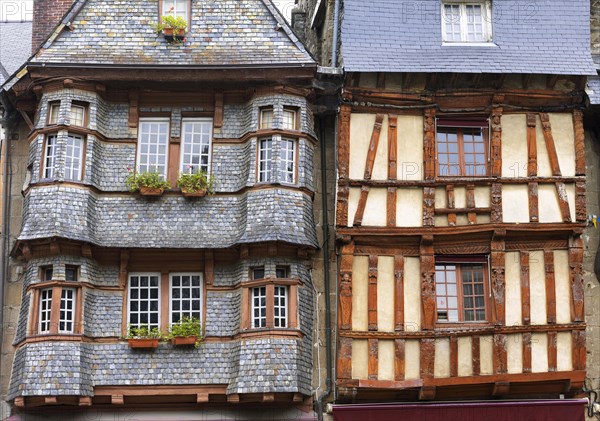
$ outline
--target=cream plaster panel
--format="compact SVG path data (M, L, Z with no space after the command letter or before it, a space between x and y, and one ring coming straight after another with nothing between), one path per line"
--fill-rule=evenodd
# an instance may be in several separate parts
M528 185L503 185L502 196L503 221L511 223L520 222L526 223L529 222L528 193Z
M421 317L421 292L420 265L420 261L418 257L406 257L405 260L404 277L404 319L405 317L404 327L405 331L412 332L420 331Z
M519 252L507 252L505 255L505 288L506 300L505 321L507 326L522 325L521 300L520 269L520 257Z
M456 221L456 225L459 226L469 225L468 224L468 218L466 214L460 214L462 215L457 215Z
M376 189L371 189L368 196L362 221L362 226L386 226L387 222L387 189L378 188Z
M424 122L422 116L398 116L397 133L397 139L398 179L403 180L423 180L423 143L424 131L423 133Z
M351 179L363 179L364 175L367 157L376 118L376 114L364 114L352 113L350 123L350 152L349 175ZM383 120L371 178L375 180L387 180L388 162L387 129L388 125L387 115Z
M545 274L544 257L543 251L532 251L529 256L530 290L530 308L531 324L536 325L545 325L547 321L546 308Z
M554 184L544 184L538 186L539 214L539 222L545 223L558 222L562 222L562 215L560 210L557 192Z
M406 340L405 345L405 380L420 379L420 340Z
M485 375L493 374L493 336L490 335L480 336L480 374Z
M536 373L541 372L548 372L548 339L546 333L533 333L532 336L531 346L532 362L532 372Z
M444 188L436 188L435 193L435 208L438 209L447 207L447 196L446 189Z
M357 210L360 197L361 193L361 188L349 188L348 209L348 221L339 221L343 224L344 222L348 227L352 227L355 215Z
M473 361L472 352L472 337L458 337L458 376L472 376L473 374L472 359Z
M491 188L485 186L483 187L475 187L475 203L476 207L481 208L491 207Z
M435 339L435 352L434 373L434 377L439 378L443 378L450 377L450 342L449 338Z
M360 340L354 339L352 342L352 379L368 379L368 340Z
M435 226L442 227L449 226L448 221L448 219L446 215L439 215L435 216Z
M491 219L490 215L477 215L477 224L484 224L491 223Z
M571 317L570 308L571 302L570 297L571 293L570 288L570 269L567 250L554 250L554 257L555 280L556 300L556 313L557 323L571 323Z
M523 167L527 167L528 158L527 145L527 127L525 114L511 114L507 115L503 115L501 120L502 126L502 177L526 177L526 172L523 171Z
M558 332L557 335L557 371L570 371L573 369L572 364L572 337L570 332Z
M352 277L352 329L359 331L368 331L368 257L364 256L355 256L353 260Z
M509 374L522 373L523 369L523 358L522 360L523 351L522 334L508 334L507 337L507 370Z
M455 207L458 208L466 208L466 187L455 187L454 191L455 197Z
M394 298L395 294L393 292L395 288L394 271L394 257L388 256L378 256L377 299L377 313L378 331L393 332L395 327L394 316Z
M395 359L394 340L378 340L378 380L394 380L395 377L394 372L395 363Z
M396 221L398 227L418 227L422 226L422 216L423 196L423 192L421 188L399 188L397 191L397 198ZM385 207L379 210L380 212L385 215Z
M573 124L573 117L572 113L550 113L549 115L552 128L552 132L558 157L560 167L562 175L568 177L575 176L575 166L576 162L575 151L575 136Z

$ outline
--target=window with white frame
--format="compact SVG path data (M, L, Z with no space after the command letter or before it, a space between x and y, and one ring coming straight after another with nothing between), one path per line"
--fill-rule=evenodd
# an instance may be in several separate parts
M129 275L128 324L136 327L146 325L150 328L159 328L160 322L160 273L135 273Z
M171 15L175 17L181 16L189 23L188 15L189 9L189 0L162 0L162 15L165 16Z
M51 318L52 296L52 288L48 288L40 291L39 306L39 320L38 333L43 334L50 333Z
M70 115L70 124L75 126L79 126L83 127L85 124L85 120L86 110L85 106L79 105L75 105L75 104L71 106Z
M280 164L281 182L291 183L295 183L296 151L296 141L288 139L282 139L280 147L280 159L279 166Z
M481 43L492 41L491 10L491 6L489 1L470 2L452 1L442 1L442 26L443 42Z
M202 319L202 275L198 273L174 273L170 275L170 308L171 312L170 319L170 323L175 323L185 316L192 318Z
M60 309L59 326L58 333L73 333L74 329L75 298L75 289L71 288L63 288L61 295Z
M200 170L207 173L209 172L211 148L212 128L212 119L204 118L196 119L183 119L182 124L182 149L180 171L186 173L196 173Z
M65 179L69 180L80 181L82 178L82 161L84 140L82 136L71 134L69 134L67 138L65 161Z
M273 152L272 148L273 144L272 139L260 139L259 142L259 176L258 178L259 182L266 182L271 181L272 165Z
M287 306L288 286L274 286L274 328L284 328L288 326L287 319Z
M48 116L48 124L57 124L59 115L60 106L60 102L52 102L54 103L49 103Z
M297 110L290 108L284 108L283 111L283 129L286 130L296 130L297 128Z
M266 323L267 319L266 314L266 301L267 297L266 290L266 286L252 288L252 328L262 328L266 327Z
M154 118L152 119L140 119L137 158L137 169L139 173L152 172L158 172L165 180L167 173L169 134L169 118Z
M46 139L45 155L43 169L43 178L53 178L55 175L55 169L57 158L57 149L58 151L57 142L57 135L48 135Z
M273 107L265 107L260 109L260 114L259 129L269 129L273 127L273 120L274 116Z

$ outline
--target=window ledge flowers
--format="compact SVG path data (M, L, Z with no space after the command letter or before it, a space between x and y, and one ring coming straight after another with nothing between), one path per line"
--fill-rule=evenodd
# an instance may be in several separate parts
M177 181L177 185L181 190L183 195L187 197L201 197L207 194L213 193L213 185L214 179L205 172L200 170L196 172L192 172L190 167L190 172L184 173L180 173Z
M158 196L162 195L165 189L169 188L169 183L163 179L163 175L157 171L142 172L138 173L130 169L127 177L125 181L127 188L132 192L139 191L141 195L154 196Z

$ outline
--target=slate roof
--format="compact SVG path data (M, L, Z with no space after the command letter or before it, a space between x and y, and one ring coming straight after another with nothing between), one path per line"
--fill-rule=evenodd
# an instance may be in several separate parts
M475 73L525 73L587 75L596 73L590 52L590 0L531 0L527 1L503 0L493 0L493 46L442 46L441 11L441 0L345 0L342 30L342 54L345 70L352 72L452 72Z
M73 31L64 29L53 42L52 37L34 57L30 63L67 63L71 65L138 65L201 66L270 66L274 67L285 65L299 66L316 64L308 52L296 37L270 0L230 0L192 1L191 24L186 35L185 45L169 44L151 27L159 18L158 1L138 0L77 0L62 22L72 22Z
M31 56L31 44L32 22L0 22L0 86Z
M586 92L590 100L590 105L600 105L600 76L589 76L588 79Z

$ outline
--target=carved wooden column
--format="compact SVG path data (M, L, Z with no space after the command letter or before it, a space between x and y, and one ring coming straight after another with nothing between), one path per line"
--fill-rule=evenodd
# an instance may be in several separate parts
M556 324L556 296L555 279L554 256L554 252L551 250L544 250L545 282L547 324Z
M583 119L583 111L579 109L573 110L573 120L575 139L575 144L576 166L575 170L577 175L586 175L585 156L585 137Z
M507 372L507 334L494 334L493 339L493 369L495 374L503 374Z
M503 108L499 106L494 106L492 112L491 127L492 134L490 152L491 152L490 161L491 161L490 176L497 177L501 176L502 166L502 132L501 119L503 112ZM502 102L504 98L498 95L494 97L494 102Z
M336 221L336 226L348 226L348 208L349 186L348 182L349 170L350 125L351 109L350 105L342 105L340 109L339 119L338 142L338 177L339 175L337 198Z
M388 120L388 180L397 180L397 115L389 115ZM387 208L387 227L396 227L397 187L388 187Z
M587 222L586 196L586 183L582 181L576 183L576 200L575 204L576 210L576 221L581 223L582 222Z
M503 219L502 202L502 183L492 183L491 188L491 223L502 223Z
M354 243L352 242L341 246L341 255L339 275L340 276L339 303L338 326L341 331L350 331L352 328L352 270L354 255Z
M532 113L527 113L527 140L528 158L527 177L533 177L537 176L537 150L536 129L537 121L536 114Z
M395 331L404 331L404 255L396 255L394 258L394 267L395 289L394 313L395 325Z
M493 319L495 325L504 325L505 321L505 243L504 238L506 234L506 230L496 230L494 234L491 245L491 279L493 303Z
M433 227L435 224L435 187L423 187L423 227Z
M529 261L529 251L520 251L520 272L521 303L522 321L523 325L530 325L530 288Z
M573 235L569 241L569 258L571 282L571 297L572 301L571 308L572 321L577 322L584 322L584 294L583 271L583 242L580 235Z
M435 177L435 161L436 163L435 154L435 120L436 110L432 108L425 110L424 131L424 175L426 180L433 180Z
M377 283L378 279L378 256L374 255L369 256L368 281L368 331L377 331L378 327L377 312L377 303L378 287Z
M422 236L420 250L421 276L421 299L422 311L421 330L433 330L437 319L435 285L435 261L433 243L433 236Z

